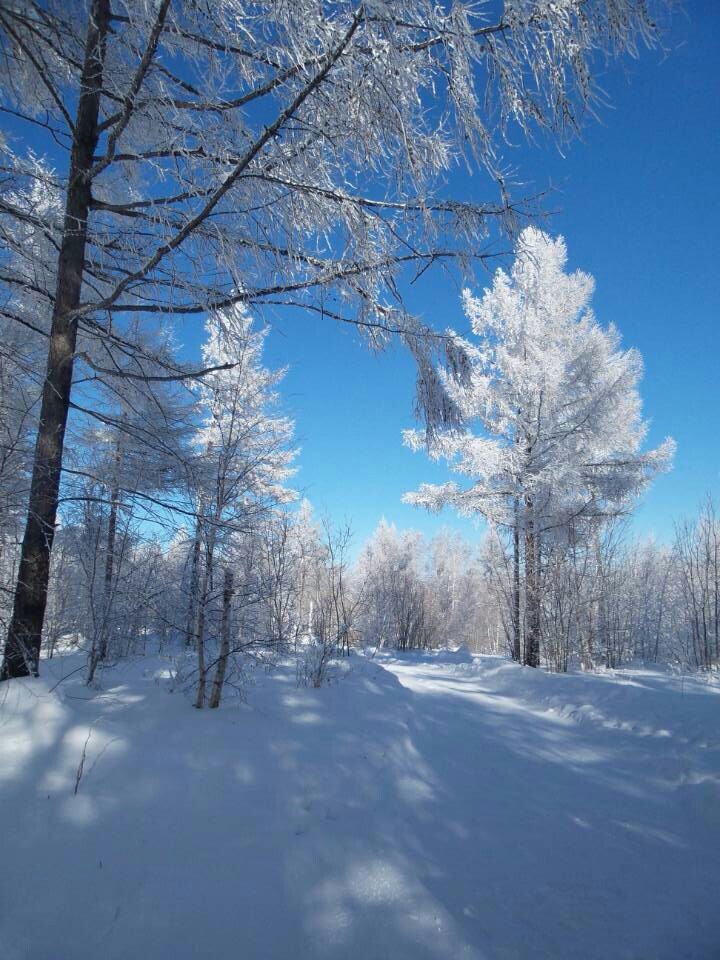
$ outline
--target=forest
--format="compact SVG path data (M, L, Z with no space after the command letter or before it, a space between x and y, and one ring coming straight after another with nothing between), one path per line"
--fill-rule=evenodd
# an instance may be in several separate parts
M720 507L711 410L707 410L703 496L677 502L660 535L636 517L650 490L691 467L654 406L660 391L649 369L670 345L625 329L603 306L614 267L611 249L594 277L552 215L555 199L526 176L539 140L562 159L609 108L604 83L628 62L650 77L660 53L672 62L679 7L665 0L64 0L0 0L0 801L6 838L0 842L0 955L11 960L241 956L252 958L619 958L713 960L720 936L712 901L719 830ZM376 423L378 448L364 450L380 497L391 460L382 444L383 386L403 354L415 370L394 444L412 464L402 497L418 524L390 498L358 538L353 516L365 507L343 496L342 440L317 478L305 454L321 441L290 384L294 371L273 338L283 323L349 335L358 355L377 354L377 409L343 409L348 424ZM340 514L312 495L315 482L333 482ZM313 386L325 406L346 404L317 376ZM717 11L687 11L716 32ZM308 339L307 366L323 362L321 351Z

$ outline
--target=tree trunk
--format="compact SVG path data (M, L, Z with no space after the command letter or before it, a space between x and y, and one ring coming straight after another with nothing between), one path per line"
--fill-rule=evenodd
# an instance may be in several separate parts
M515 501L515 520L513 532L513 577L512 600L513 640L512 651L512 659L519 663L521 659L521 632L520 609L520 537L517 501Z
M199 515L196 521L196 526L192 553L187 614L185 633L185 644L188 648L192 645L195 638L195 627L197 616L200 559L201 547L201 525Z
M113 583L115 564L115 553L119 491L119 487L116 481L111 492L111 504L108 522L108 529L104 578L103 594L105 630L100 648L100 660L106 659L107 651L107 623L112 605Z
M120 491L119 483L122 454L121 440L118 436L115 447L113 483L110 493L110 510L108 520L108 525L103 588L103 603L99 637L94 638L91 653L86 684L90 685L94 678L98 665L107 659L108 651L108 638L109 626L113 597L113 580L115 565L115 555L117 524L117 516Z
M27 522L23 540L12 618L10 623L0 679L38 674L42 630L47 598L51 551L54 536L61 474L64 437L69 408L78 319L73 315L79 304L84 270L88 214L91 201L91 184L88 176L98 141L98 124L106 40L110 15L110 0L93 0L90 10L81 85L71 153L63 233L58 261L56 290L30 491Z
M605 664L608 669L615 667L615 650L607 612L606 597L606 592L608 588L605 566L599 532L596 528L593 537L598 582L597 605L596 632L599 645L605 649Z
M537 540L533 520L531 515L532 503L528 501L528 517L525 533L525 570L527 621L525 655L525 665L537 668L540 664L540 602L539 575L537 557Z
M204 644L206 609L208 600L210 568L213 558L207 557L203 573L199 602L195 640L198 660L198 683L195 707L199 709L204 708L207 682L207 668L205 658L205 648Z
M209 705L210 709L219 707L226 673L230 647L231 610L233 591L233 574L231 568L226 568L224 574L223 602L221 636L221 645Z

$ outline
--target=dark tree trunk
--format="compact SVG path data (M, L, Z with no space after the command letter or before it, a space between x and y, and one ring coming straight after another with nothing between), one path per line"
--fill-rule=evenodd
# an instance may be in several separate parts
M537 557L537 542L534 521L531 515L532 504L528 501L528 518L526 523L525 540L525 570L527 621L526 633L525 662L527 666L536 667L540 666L540 602L539 575Z
M517 500L515 506L515 520L513 532L513 577L512 600L513 639L512 650L512 659L519 663L521 659L521 631L520 608L520 536Z
M84 270L88 212L91 201L90 171L98 140L98 125L105 47L110 15L110 0L93 0L90 10L81 85L71 154L62 242L58 260L57 283L49 342L49 349L31 483L26 527L23 540L13 611L6 644L1 679L38 674L42 630L47 598L51 549L54 536L61 474L64 437L69 408L77 327L76 310L79 304Z
M231 614L233 591L233 574L231 568L226 568L224 574L224 581L221 634L221 645L209 704L209 708L218 708L220 704L230 650Z
M99 635L94 638L90 655L86 684L90 685L93 681L98 665L106 661L108 654L108 644L113 597L117 527L117 519L120 491L119 481L122 456L121 439L117 439L114 460L114 474L110 496L110 509L109 513L103 588L102 612Z
M206 611L209 594L210 568L212 563L212 558L210 554L206 559L202 577L202 581L199 598L195 640L198 662L198 684L196 698L194 706L201 710L205 704L207 680L207 667L205 653L205 629Z

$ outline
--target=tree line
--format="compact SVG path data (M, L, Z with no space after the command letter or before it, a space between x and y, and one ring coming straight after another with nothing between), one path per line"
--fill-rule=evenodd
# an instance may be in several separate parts
M533 197L516 196L501 156L503 141L541 129L562 140L573 134L600 96L593 78L599 55L621 56L658 43L662 0L575 0L566 5L514 0L491 10L463 0L440 4L427 0L260 3L248 8L228 0L209 5L192 0L13 0L0 8L0 110L5 120L0 141L0 371L3 563L6 633L2 677L36 674L52 608L72 601L54 590L74 528L82 529L74 559L91 579L91 674L112 646L118 579L128 557L163 556L185 523L191 544L184 623L198 654L199 704L214 699L225 655L216 663L203 653L219 582L225 602L224 650L233 645L228 606L261 595L256 532L282 504L291 463L287 421L270 411L274 377L255 363L248 315L310 310L333 322L352 324L374 349L399 337L418 364L417 405L427 442L463 426L462 404L455 388L468 384L475 360L462 338L440 334L405 306L404 285L441 263L466 274L508 248L492 238L512 237L537 208ZM324 546L331 582L331 634L344 617L344 540ZM476 168L486 197L470 201L447 195L446 183L459 162ZM193 317L208 324L204 358L189 363L178 347ZM532 599L539 576L539 539L526 522L524 565ZM259 420L238 371L255 364L263 410ZM153 577L138 582L136 619L160 583ZM252 575L247 591L228 557L242 553ZM538 636L539 600L530 599L531 636ZM261 463L252 450L261 433Z

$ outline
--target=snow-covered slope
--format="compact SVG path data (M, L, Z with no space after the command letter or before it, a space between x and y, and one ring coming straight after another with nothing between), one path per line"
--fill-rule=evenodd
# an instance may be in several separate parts
M720 920L716 909L720 874L720 691L716 684L647 669L596 675L549 676L496 659L454 656L351 657L351 668L336 684L317 691L296 689L291 668L259 677L245 704L229 702L219 711L195 712L181 693L169 693L167 662L146 660L105 671L103 692L88 691L73 677L50 689L78 663L67 657L47 663L43 680L5 684L0 692L0 957L4 960L156 960L342 958L346 960L510 960L716 960L720 955Z

